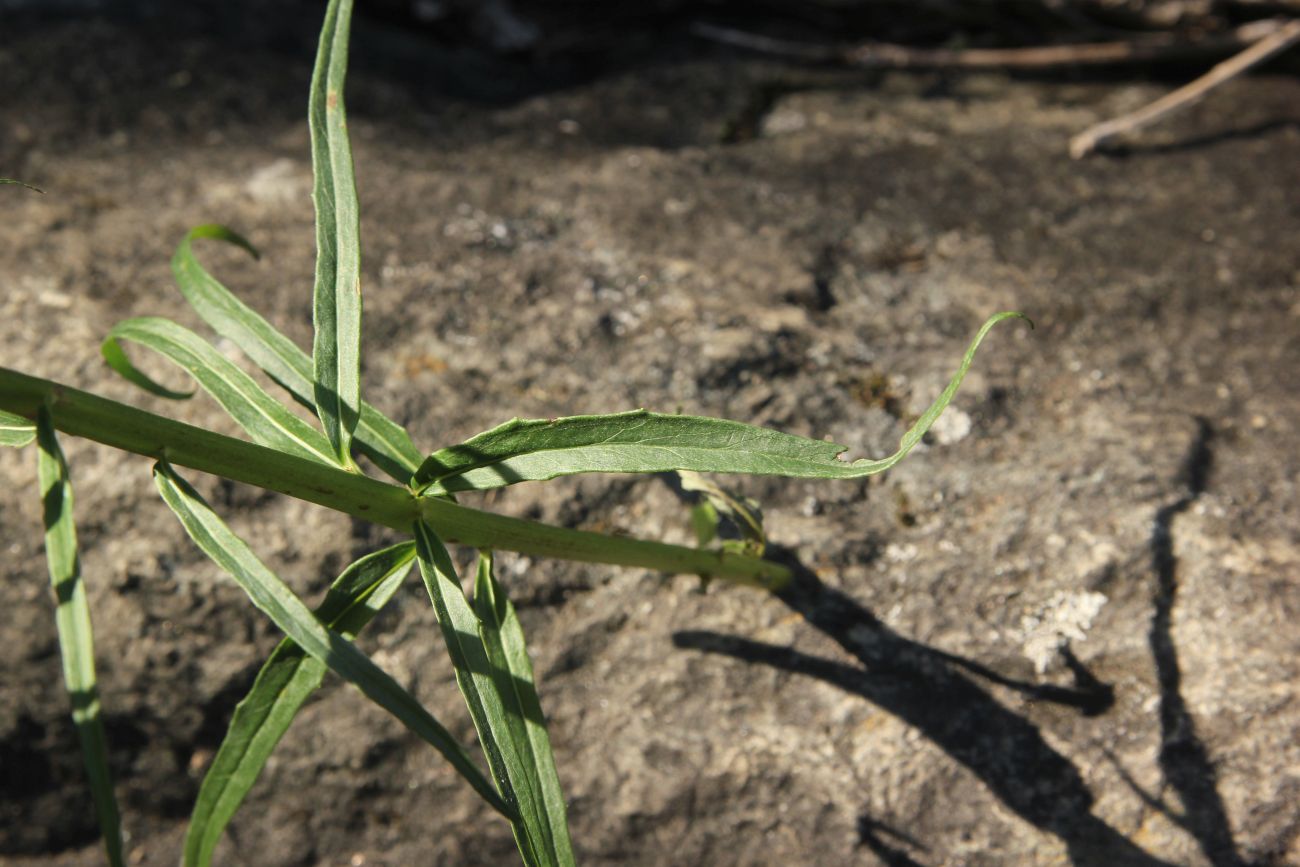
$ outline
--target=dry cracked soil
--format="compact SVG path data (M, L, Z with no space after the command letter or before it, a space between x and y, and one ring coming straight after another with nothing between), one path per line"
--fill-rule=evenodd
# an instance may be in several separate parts
M846 444L851 456L883 455L943 385L974 328L994 310L1023 309L1038 325L995 330L954 405L925 446L887 476L845 483L739 478L733 487L762 502L773 547L799 577L779 596L630 569L501 558L531 642L580 860L584 864L1193 865L1300 864L1300 487L1300 80L1274 73L1241 80L1114 154L1074 163L1064 153L1070 134L1163 93L1167 83L854 74L808 69L686 45L606 73L484 101L458 85L456 62L393 27L360 20L348 99L363 214L366 395L432 450L515 416L545 417L641 407L723 416ZM311 24L240 41L238 33L162 35L137 22L77 16L7 27L0 45L0 172L43 186L46 195L0 187L0 362L229 433L235 429L207 399L169 405L134 391L102 366L96 343L120 317L161 313L199 329L169 280L168 255L190 225L222 221L263 250L260 262L210 243L200 255L223 280L302 345L308 345L314 249L305 96L311 61ZM67 438L110 740L132 865L175 864L190 804L234 705L279 636L188 540L154 492L147 460ZM514 864L510 832L428 748L333 678L294 724L217 851L221 865ZM102 860L63 693L30 449L1 453L0 864L89 866ZM195 475L202 490L270 565L313 601L347 561L396 537L308 504ZM486 508L575 527L689 543L688 513L663 478L613 476L524 485L475 501ZM358 640L463 739L473 738L418 580Z

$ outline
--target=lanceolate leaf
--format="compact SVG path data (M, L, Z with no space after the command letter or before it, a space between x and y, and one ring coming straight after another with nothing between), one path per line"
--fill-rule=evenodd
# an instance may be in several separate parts
M123 864L120 817L113 790L95 671L92 626L81 573L73 514L73 495L66 461L55 436L53 425L46 410L41 410L38 428L38 474L44 514L46 555L52 587L57 601L56 621L65 685L72 703L72 714L90 784L92 798L109 863L115 867Z
M492 552L486 551L480 553L473 603L480 622L480 633L504 707L512 738L529 775L538 801L531 809L539 815L537 821L545 823L538 834L553 864L574 865L574 859L566 815L566 805L536 688L533 668L520 622L505 590L495 578Z
M303 457L331 464L336 462L328 441L316 430L269 395L250 377L194 333L168 320L155 317L143 317L121 321L109 333L102 346L102 354L109 365L124 377L151 392L166 397L184 397L188 395L164 389L135 368L121 348L120 340L134 341L156 351L191 374L230 414L255 442Z
M256 780L274 748L307 698L320 684L327 668L288 638L283 640L260 670L251 690L236 708L227 733L203 781L192 815L184 847L184 867L207 867L220 835ZM414 562L414 543L407 541L371 554L353 563L335 581L322 604L314 612L319 621L346 638L352 638L384 607L401 585Z
M0 411L0 446L22 447L33 441L36 436L36 425L27 418L8 412Z
M251 243L224 226L209 224L192 229L178 247L172 259L173 274L180 290L199 315L216 332L236 344L248 357L303 405L315 411L312 361L309 356L207 272L197 260L192 249L192 240L204 238L226 241L257 255ZM362 403L355 439L357 446L382 470L398 481L407 483L423 459L406 431L369 404Z
M314 299L314 392L316 408L331 443L344 463L350 462L350 442L359 417L360 334L361 308L358 204L343 101L352 1L331 0L326 12L311 86L309 114L314 174L313 196L316 208L317 260Z
M159 491L201 550L237 581L253 603L306 652L344 678L440 752L486 801L513 821L516 811L498 796L492 786L450 733L392 678L339 633L321 624L304 603L251 552L247 545L226 526L199 494L163 461L155 465L154 477Z
M557 848L535 765L530 758L530 745L523 728L510 718L517 714L500 690L497 676L480 632L483 627L464 594L444 545L428 525L422 521L414 526L420 569L434 607L455 671L456 679L468 707L488 763L503 798L518 810L520 820L513 825L516 841L526 865L549 865L565 863L557 859Z
M580 416L550 420L515 420L476 436L462 444L435 452L421 466L414 481L429 495L492 488L523 481L545 480L564 475L589 472L654 472L682 470L819 478L854 478L883 472L902 460L928 430L954 396L987 332L1000 321L1023 315L1009 312L992 316L976 334L949 385L900 440L898 451L885 459L847 462L839 458L845 447L731 421L689 416L664 415L641 410L610 415Z

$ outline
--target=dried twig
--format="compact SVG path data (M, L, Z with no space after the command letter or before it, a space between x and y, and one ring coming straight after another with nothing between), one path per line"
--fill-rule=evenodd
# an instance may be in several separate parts
M1246 50L1217 65L1203 76L1137 111L1096 125L1072 138L1069 147L1071 156L1077 159L1084 157L1115 136L1140 129L1178 109L1201 99L1211 90L1245 72L1251 68L1284 51L1300 40L1300 21L1292 21L1277 28L1271 33L1258 40Z
M992 69L1043 70L1075 66L1098 66L1147 63L1224 54L1253 45L1287 27L1286 20L1263 20L1252 22L1225 33L1198 39L1191 39L1165 34L1124 41L997 49L931 49L875 42L852 46L816 45L785 40L699 23L692 26L692 32L703 38L762 53L819 63L838 63L860 68L881 69Z

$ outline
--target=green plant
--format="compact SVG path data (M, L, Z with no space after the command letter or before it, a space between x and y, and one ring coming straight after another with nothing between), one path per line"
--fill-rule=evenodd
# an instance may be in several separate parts
M285 634L237 709L199 792L183 851L185 865L208 864L220 836L301 705L332 669L439 751L484 799L511 822L523 861L530 865L572 864L573 858L562 795L520 623L493 569L492 549L693 574L774 590L790 579L787 568L762 558L762 534L751 507L695 473L750 473L812 478L854 478L886 471L910 451L952 399L988 330L1016 313L995 314L976 334L950 383L884 460L841 461L839 446L729 421L646 412L510 422L425 457L405 430L361 399L359 382L361 301L357 202L342 100L351 0L331 0L325 17L309 102L317 223L313 353L310 357L216 281L194 257L193 241L212 238L257 251L224 226L199 226L181 242L171 262L176 281L187 301L216 333L234 342L262 371L320 418L320 430L301 419L196 334L163 318L136 318L115 325L100 348L109 367L146 390L174 400L190 397L153 382L130 362L123 344L137 342L181 367L235 419L252 442L222 436L56 383L0 368L0 444L20 447L37 442L48 561L68 692L110 863L122 863L122 845L96 688L90 620L77 558L71 485L56 430L153 458L155 485L193 540ZM414 539L368 555L347 567L312 611L238 538L174 468L185 467L273 490L410 533ZM701 546L695 549L542 525L460 506L455 494L587 472L646 473L676 471L701 498L692 515ZM417 564L487 760L487 775L429 712L352 644L352 639L391 598ZM445 546L448 541L480 549L473 594L466 596ZM745 530L743 542L719 542L716 526L728 517ZM353 457L361 454L397 484L367 477Z

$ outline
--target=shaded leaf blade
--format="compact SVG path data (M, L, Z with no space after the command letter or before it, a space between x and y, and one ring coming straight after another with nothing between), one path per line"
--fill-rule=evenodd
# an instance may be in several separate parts
M522 481L546 480L565 475L592 472L636 473L678 471L738 473L809 478L850 479L880 473L894 466L909 453L955 396L986 334L1001 320L1026 317L1008 311L989 318L975 336L947 387L903 436L895 453L880 460L843 461L839 457L846 447L726 420L661 414L641 410L608 415L578 416L553 420L514 420L457 445L434 453L420 466L414 482L427 495L494 488Z
M66 461L57 441L48 411L42 409L38 424L38 475L43 507L46 553L51 583L57 601L56 622L65 686L72 703L72 715L89 781L95 811L109 863L115 867L123 864L120 814L115 798L95 672L92 623L81 574L73 512L73 494Z
M252 602L300 647L360 690L442 754L486 801L513 820L516 812L500 798L486 778L448 731L389 675L341 635L321 624L305 604L251 552L247 545L224 524L202 497L163 461L155 465L154 478L160 494L201 550L236 581Z
M283 639L260 669L252 688L236 708L227 731L203 780L191 817L183 851L185 867L206 867L224 829L256 781L273 750L308 697L321 683L327 668L290 639ZM408 540L354 561L333 583L323 603L313 612L319 621L346 638L352 638L384 607L401 585L414 563L414 544Z

